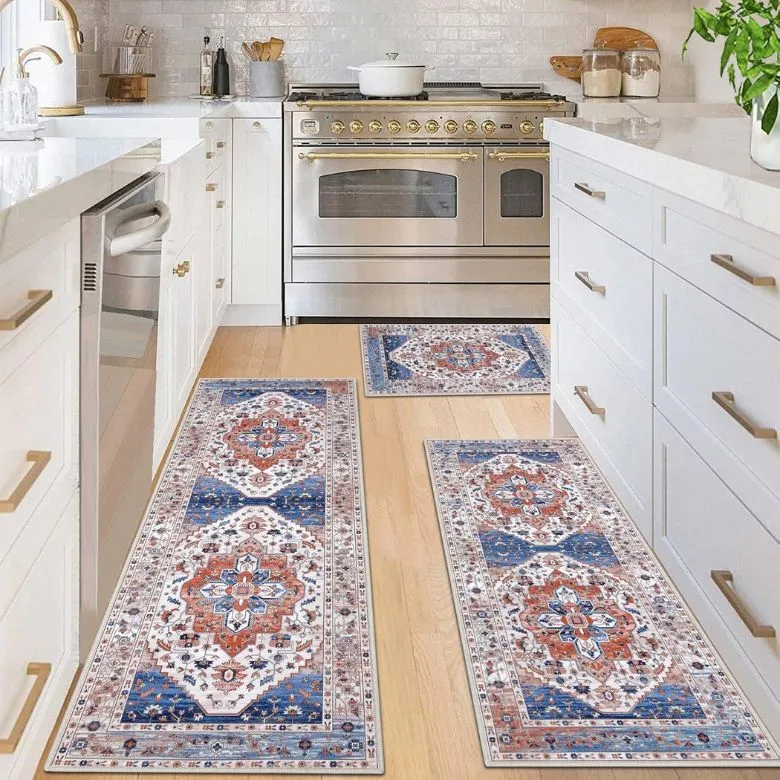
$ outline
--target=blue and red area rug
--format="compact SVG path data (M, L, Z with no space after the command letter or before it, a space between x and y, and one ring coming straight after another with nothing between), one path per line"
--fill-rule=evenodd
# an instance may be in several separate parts
M134 547L49 759L48 771L159 772L379 773L383 770L355 385L353 380L201 380Z
M479 324L399 324L361 325L361 338L366 396L397 396L512 394L549 394L550 358L549 349L537 327L527 325Z
M486 766L570 766L629 761L633 766L758 764L779 755L637 531L613 497L581 446L575 440L527 440L523 441L430 441L426 443L432 480Z

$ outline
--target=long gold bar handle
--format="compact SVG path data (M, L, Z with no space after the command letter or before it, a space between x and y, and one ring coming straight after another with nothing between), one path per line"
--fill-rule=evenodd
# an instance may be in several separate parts
M776 286L776 279L772 276L755 276L746 270L735 264L733 256L728 254L712 254L710 258L711 262L752 285L757 286Z
M605 200L607 194L603 191L593 190L587 183L581 182L574 182L574 188L590 197L602 200Z
M41 475L51 459L52 453L49 451L28 451L26 455L26 461L32 463L33 465L21 480L8 498L4 500L0 499L0 513L7 513L14 512L32 487Z
M371 107L375 106L388 107L402 106L409 107L410 100L401 100L368 99L357 101L323 100L298 100L296 106L310 110L316 107L335 107L346 108ZM522 104L523 108L533 107L545 110L558 109L563 104L559 101L549 100L523 100L517 102ZM434 105L441 106L474 106L474 99L452 99L448 100L437 100ZM479 107L494 107L501 106L506 107L513 104L513 101L501 100L479 101Z
M300 152L298 156L301 160L315 161L320 160L369 160L373 159L390 160L402 160L406 159L415 160L455 160L463 162L477 161L481 156L474 152L453 152L431 153L422 152L418 153L413 152L363 153L358 152L308 153Z
M750 420L745 413L738 409L736 405L733 393L725 391L712 391L712 399L746 430L756 439L777 439L777 431L773 428L760 427Z
M770 625L763 625L752 615L748 607L732 586L734 577L731 571L725 570L711 570L711 577L720 591L734 609L753 637L760 638L774 638L776 634L775 628Z
M26 304L6 319L0 319L0 330L13 330L19 327L37 311L43 307L53 296L53 290L32 290L28 292L28 303Z
M584 271L575 271L575 277L590 290L598 293L605 294L606 290L605 286L593 282L590 278L588 272Z
M590 397L588 393L588 386L575 386L574 391L592 415L605 416L605 409L596 405Z
M550 155L549 151L539 151L535 152L521 151L514 152L504 151L492 151L488 153L488 158L494 160L501 162L508 160L519 159L541 159L548 160L550 159Z
M26 674L36 679L23 705L7 739L0 739L0 754L11 754L15 752L44 689L52 668L51 663L44 663L30 662L27 667Z

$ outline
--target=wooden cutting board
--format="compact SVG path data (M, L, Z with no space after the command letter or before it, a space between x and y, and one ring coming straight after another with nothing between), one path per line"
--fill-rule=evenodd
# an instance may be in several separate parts
M632 48L658 49L656 41L648 34L636 28L624 27L604 27L597 31L594 40L593 48L609 48L621 51ZM578 55L555 55L550 58L550 63L557 74L563 77L578 81L581 79L581 63L582 57Z

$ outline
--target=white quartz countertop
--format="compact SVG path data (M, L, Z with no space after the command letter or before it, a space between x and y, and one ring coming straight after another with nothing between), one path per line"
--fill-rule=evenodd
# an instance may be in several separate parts
M86 117L123 118L168 118L177 119L229 118L281 116L281 107L284 97L255 99L241 97L229 100L182 98L172 98L152 100L142 103L116 103L98 102L85 104Z
M780 172L769 172L752 162L750 155L750 120L747 116L710 115L703 109L705 116L690 116L694 109L684 108L673 116L636 115L618 118L549 119L545 121L545 136L552 144L566 148L659 187L766 230L780 235Z
M160 162L160 143L149 138L46 138L31 142L1 142L0 147L0 262L59 228L91 206L155 167Z

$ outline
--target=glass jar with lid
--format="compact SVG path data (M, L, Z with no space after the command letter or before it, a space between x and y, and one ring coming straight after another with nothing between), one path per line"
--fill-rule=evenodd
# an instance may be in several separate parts
M619 97L621 90L621 69L620 52L614 49L602 48L584 49L581 70L581 77L584 97Z
M657 49L639 48L633 48L623 52L621 65L622 73L622 95L629 97L658 97L660 90L660 54Z

